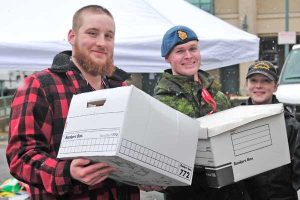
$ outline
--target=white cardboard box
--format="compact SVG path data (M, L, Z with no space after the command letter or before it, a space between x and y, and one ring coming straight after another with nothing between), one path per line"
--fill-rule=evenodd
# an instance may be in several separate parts
M258 105L240 106L210 115L205 116L197 119L200 123L201 130L199 135L199 139L196 156L195 169L200 166L205 168L206 176L209 186L217 188L224 186L286 164L290 163L290 157L282 104L272 104L268 105Z
M62 138L58 155L58 158L67 159L78 157L85 157L97 161L105 162L117 168L119 170L112 174L110 178L134 185L138 184L168 186L173 186L190 185L192 178L197 146L199 129L199 123L191 118L173 109L133 86L102 90L76 95L72 98L64 132Z

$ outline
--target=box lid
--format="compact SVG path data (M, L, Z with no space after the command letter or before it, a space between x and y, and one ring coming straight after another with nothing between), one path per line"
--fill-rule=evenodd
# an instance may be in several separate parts
M213 114L204 116L197 119L200 123L201 130L207 129L207 132L203 131L199 133L199 138L204 139L208 137L212 137L222 133L233 129L251 122L257 120L268 117L278 114L282 113L284 111L283 104L279 103L279 104L252 105L243 106L239 106L229 109Z
M103 90L99 90L73 95L69 109L68 113L68 117L74 117L83 115L87 115L93 113L97 113L114 112L118 112L125 111L131 94L135 86L125 86L121 88L123 89L117 88L112 88Z

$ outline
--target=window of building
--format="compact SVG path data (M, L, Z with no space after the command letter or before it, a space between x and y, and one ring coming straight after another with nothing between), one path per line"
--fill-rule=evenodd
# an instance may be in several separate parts
M214 14L214 1L212 0L185 0L188 2L208 12L212 14Z
M285 61L285 58L284 45L279 45L277 42L278 38L276 37L260 37L260 46L259 59L262 60L267 60L273 63L274 65L278 67L278 72L280 72L283 65ZM296 44L300 44L300 36L297 36L296 39ZM291 50L293 44L289 45L289 50Z

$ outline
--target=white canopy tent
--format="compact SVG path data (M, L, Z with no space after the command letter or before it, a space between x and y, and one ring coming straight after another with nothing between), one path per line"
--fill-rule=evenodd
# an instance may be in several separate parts
M90 4L99 4L109 9L115 18L116 26L116 33L115 64L128 72L161 72L169 66L160 55L160 46L163 35L168 29L175 25L186 25L193 29L199 36L202 59L202 69L207 70L254 60L258 59L259 45L259 40L256 36L243 31L196 7L182 0L53 0L49 1L33 0L12 0L8 1L3 1L0 10L0 69L19 70L39 70L49 67L55 54L66 49L72 49L67 40L67 33L71 26L72 16L76 10L83 6Z

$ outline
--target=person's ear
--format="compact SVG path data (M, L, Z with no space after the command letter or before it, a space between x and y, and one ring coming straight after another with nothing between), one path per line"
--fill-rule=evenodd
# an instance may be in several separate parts
M278 83L275 83L274 90L274 92L276 92L278 88Z
M169 57L167 57L169 56L165 57L165 61L168 63L170 63Z
M73 30L74 29L70 29L68 33L68 39L69 43L73 46L75 41L75 34Z

